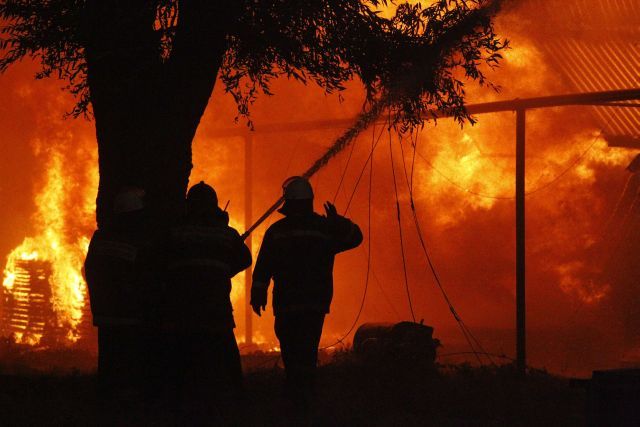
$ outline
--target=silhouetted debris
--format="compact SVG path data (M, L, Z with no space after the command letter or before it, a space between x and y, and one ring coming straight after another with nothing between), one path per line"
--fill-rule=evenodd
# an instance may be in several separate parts
M366 323L359 327L354 336L354 351L363 358L368 359L390 358L397 360L412 361L430 364L435 363L436 351L440 344L439 340L433 338L433 327L413 322L400 322L398 323Z

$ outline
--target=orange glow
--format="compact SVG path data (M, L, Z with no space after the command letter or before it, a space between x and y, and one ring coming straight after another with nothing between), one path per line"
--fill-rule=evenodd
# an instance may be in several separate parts
M607 273L600 241L629 173L624 169L638 150L609 147L602 134L602 122L589 106L528 110L526 162L528 324L532 331L559 331L572 338L585 330L595 334L617 326L620 300L638 297L624 292ZM472 330L513 330L514 262L515 114L507 112L478 115L479 124L462 128L445 118L427 126L418 134L413 186L416 209L433 259L456 309ZM4 272L3 288L13 292L17 260L45 260L52 263L51 282L54 308L69 344L79 339L86 294L81 269L89 237L94 226L94 203L97 186L96 154L89 125L59 119L70 103L60 98L56 82L32 82L29 71L20 75L0 76L0 84L12 89L15 104L28 103L38 123L27 141L31 146L21 166L39 163L33 177L23 176L33 185L43 182L34 196L35 215L26 202L14 209L25 217L33 214L32 228L20 222L20 239L13 239ZM399 252L395 201L386 130L379 124L360 135L345 173L349 148L312 179L319 213L324 200L334 200L342 213L354 191L348 215L368 234L368 167L355 193L355 183L370 152L372 139L382 133L381 142L374 155L372 206L372 271L363 312L358 322L406 320L409 316ZM354 118L362 104L363 90L352 81L342 103L318 89L280 80L273 89L276 96L259 98L254 108L252 217L255 221L280 194L282 180L305 170L341 132L341 128L271 133L261 130L264 124ZM245 229L244 124L234 125L235 106L218 83L194 141L191 183L204 180L215 187L222 207L229 200L230 225L242 233ZM500 68L487 76L503 88L499 94L470 84L467 90L469 103L577 92L585 90L561 74L542 45L546 36L523 25L532 14L526 9L510 9L497 19L497 31L512 40L512 49L506 52ZM428 272L412 221L398 138L392 135L410 286L417 319L434 326L448 349L462 347L453 318ZM362 299L366 269L367 240L362 247L336 258L334 300L320 345L334 344L351 327ZM560 366L560 351L583 369L594 367L599 360L581 365L585 349L562 338L566 346L554 353L532 355L533 366ZM261 318L253 316L254 339L262 348L278 351L270 308ZM232 298L239 342L244 341L245 273L233 278ZM478 334L486 348L510 354L511 343ZM277 213L252 235L254 261L266 227L280 217ZM407 168L413 164L413 150L406 135L402 141ZM28 125L14 129L5 124L2 130L16 140ZM39 337L16 336L19 341L37 344ZM587 350L600 354L597 343ZM1 220L14 224L8 214ZM338 187L343 172L345 177L339 192ZM40 109L41 101L52 104Z
M74 214L76 222L91 224L94 219L90 200L95 200L95 193L97 186L97 167L89 168L90 186L81 190L85 196L85 203L70 213L68 203L68 188L74 187L74 177L65 173L65 155L54 150L50 153L47 162L45 183L40 193L36 195L37 211L33 218L37 232L34 237L28 237L9 254L4 271L3 285L10 294L13 290L13 285L15 278L16 260L34 260L51 262L51 275L48 279L52 290L51 303L56 314L58 326L64 329L66 340L71 343L76 342L80 337L78 327L83 318L83 312L86 302L86 285L81 273L85 255L88 248L89 239L84 235L72 240L67 233L68 216ZM38 344L42 336L31 336L26 343ZM95 158L91 161L95 166Z

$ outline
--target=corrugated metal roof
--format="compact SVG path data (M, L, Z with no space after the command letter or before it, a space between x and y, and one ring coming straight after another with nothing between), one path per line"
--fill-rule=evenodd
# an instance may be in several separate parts
M561 1L545 2L545 18L551 21L545 23L545 35L540 44L548 59L576 91L585 92L640 88L640 0L567 0ZM622 137L629 137L627 141L637 141L640 134L640 107L612 107L600 106L593 109L598 121L606 134ZM638 105L638 102L627 101L626 103Z

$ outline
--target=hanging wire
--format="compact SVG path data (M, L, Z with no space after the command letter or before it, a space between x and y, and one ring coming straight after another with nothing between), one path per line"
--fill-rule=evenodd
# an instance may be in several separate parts
M583 161L587 154L591 151L602 135L602 131L600 131L594 138L585 150L561 172L548 182L540 186L525 193L525 196L529 196L545 190L556 183ZM420 153L416 154L435 172L451 184L466 193L482 198L498 200L514 200L516 196L498 196L474 191L461 185L448 176L437 168L425 157ZM411 183L413 180L413 165L412 168L412 178Z
M406 164L404 151L401 143L403 163L405 178L407 183L410 199L410 204L416 228L420 243L436 283L440 290L452 314L458 323L463 334L477 359L481 363L480 355L485 355L494 366L495 364L492 358L497 356L486 352L478 340L458 314L442 284L438 273L431 259L421 228L415 207L413 195L413 174L414 166L412 161L411 178L409 178L406 168ZM557 182L574 168L585 158L587 154L595 145L602 134L602 130L593 140L584 152L579 156L564 170L553 179L544 185L528 192L526 195L531 195L550 187ZM476 193L461 186L454 182L443 174L419 153L418 154L432 169L442 176L448 181L468 193L481 197L496 199L513 199L513 197L505 197L491 196L484 194ZM414 160L417 150L417 134L416 141L413 145L414 152L412 157ZM477 347L480 351L476 350Z
M413 322L416 322L411 296L408 279L404 246L399 199L397 185L393 153L391 132L389 127L388 131L389 135L389 142L391 166L395 194L397 215L397 220L399 233L400 245L404 278L404 282L409 306Z
M454 318L457 322L472 351L439 355L443 357L458 354L474 354L481 365L480 355L485 355L494 366L495 364L492 357L506 357L486 352L480 343L459 315L450 300L441 282L430 256L422 233L413 198L413 189L416 154L422 158L433 170L453 185L467 193L486 198L499 199L513 199L513 197L507 197L493 196L475 192L461 186L441 172L421 154L417 152L418 136L416 131L415 139L412 143L413 151L410 176L407 170L404 149L400 140L404 172L410 197L410 204L414 221L421 246L428 262L429 267L442 294ZM356 318L346 334L331 345L320 348L327 349L343 342L350 334L357 324L362 312L366 298L371 270L371 203L373 156L375 150L381 138L384 128L380 132L376 140L374 125L371 151L359 175L345 209L345 215L349 209L367 165L370 166L368 219L369 225L368 237L369 241L367 256L367 271L363 296ZM416 322L409 288L401 221L399 197L393 157L392 140L389 126L388 126L390 153L396 203L405 285L410 309L413 321ZM594 139L587 149L562 172L546 184L527 193L529 195L542 191L556 183L582 161L593 147L601 135L602 130ZM335 200L343 183L354 149L355 143L351 149L334 198Z
M326 152L311 165L301 176L307 179L311 177L356 138L364 130L379 117L387 104L384 99L372 103L367 111L363 111L357 118L355 123L340 136L333 143ZM285 200L281 197L265 211L241 236L244 241L254 230L274 212L276 211Z
M348 202L344 212L344 216L348 213L349 209L365 170L367 166L372 160L373 154L379 143L382 135L384 131L384 126L380 132L375 142L372 147L370 152L361 170L354 186L354 188L348 200Z
M410 192L412 195L413 189L415 165L415 162L417 150L418 138L418 132L416 129L415 134L415 140L412 145L413 147L412 163L411 164L410 185L409 183ZM404 160L404 154L403 156L403 162Z
M407 183L408 189L410 196L412 195L413 191L412 181L413 177L413 165L412 163L411 173L411 177L409 177L406 165L405 159L405 155L403 145L403 140L404 139L400 138L399 142L401 153L401 157L403 166L403 170L406 183ZM412 146L414 146L413 143ZM415 154L415 149L414 152Z
M606 234L612 226L615 217L618 216L618 212L622 210L625 197L631 184L631 177L627 179L627 180L623 189L615 204L615 206L611 213L605 222L602 230L600 234L600 239L603 240L607 237ZM628 217L629 213L628 212L625 214L623 214L625 219Z
M296 143L294 148L291 152L283 175L284 176L283 180L289 178L289 172L293 163L293 159L294 159L298 151L298 147L302 144ZM266 230L274 223L275 219L272 215L268 220L268 221L265 220L266 224L263 229Z
M332 203L335 204L335 202L340 191L342 187L343 182L353 154L357 142L357 138L351 145L351 149L348 156L344 169L341 175L339 183L333 198ZM373 131L375 135L375 122L373 125Z
M438 286L449 309L459 326L464 337L480 364L483 364L480 355L485 355L489 360L491 364L496 365L489 354L483 348L479 341L467 326L457 312L444 288L428 250L423 235L415 207L413 192L412 179L408 177L404 152L402 144L400 144L402 156L404 173L409 194L410 200L410 205L415 226L420 243L435 281ZM413 146L414 153L412 158L415 158L415 153L417 150L417 134L416 137L416 142Z
M383 297L395 315L397 319L401 320L403 318L399 313L391 301L375 272L375 270L372 266L371 271L371 273L377 285L380 290Z
M482 363L480 355L486 356L495 367L493 357L514 360L504 355L499 355L486 352L478 340L460 317L445 291L431 258L422 233L413 198L413 190L416 153L436 172L452 184L467 193L482 197L496 199L513 199L513 197L507 197L493 196L474 192L459 185L436 168L421 154L417 152L418 134L416 131L415 139L412 143L413 151L410 175L408 174L402 141L400 142L404 172L410 197L410 204L414 221L421 246L437 285L454 318L457 322L464 336L472 351L468 352L448 353L439 355L439 357L445 357L457 355L474 354L481 365ZM383 128L375 140L375 127L374 125L371 151L359 175L345 210L345 215L349 208L367 165L370 167L369 182L368 227L368 234L367 269L363 297L356 318L346 334L331 345L320 348L327 349L343 342L354 329L362 313L366 298L370 274L374 274L371 270L371 202L373 162L372 157L384 130ZM410 310L414 323L415 318L408 281L404 248L397 181L394 164L391 134L388 126L391 163L396 200L397 216L399 231L405 283ZM527 193L529 195L542 191L556 183L583 160L602 134L602 130L594 139L587 149L562 172L546 184ZM351 149L334 198L335 201L343 182L355 147L355 143ZM311 170L315 167L319 169L316 164Z
M466 193L482 198L498 200L513 200L516 198L512 196L496 196L478 192L474 191L463 186L459 184L442 172L437 168L425 157L420 153L416 153L431 169L448 182L455 187Z
M351 201L352 201L359 184L367 165L373 166L373 153L379 142L384 131L384 126L381 130L376 139L375 134L375 128L376 124L375 121L372 125L372 148L370 152L369 157L365 162L360 172L356 183L352 192L349 197L347 206L344 214L346 215L349 209ZM402 318L386 293L377 276L372 266L371 273L385 300L398 319ZM342 175L342 177L346 176L346 165ZM365 256L367 256L367 252L361 247ZM339 194L337 190L335 194ZM358 141L354 141L355 144ZM349 162L347 162L348 167ZM350 154L349 158L351 158Z
M372 197L373 156L376 144L375 139L375 125L372 131L371 152L369 156L369 179L368 202L368 234L367 238L368 242L367 248L367 266L364 289L360 304L360 307L354 320L347 332L333 344L321 348L321 350L327 349L335 346L343 342L351 333L355 328L362 314L366 299L369 283L371 268L371 253L372 231L371 213Z
M530 192L525 192L525 196L528 196L544 190L555 184L557 182L578 165L586 156L592 149L598 141L602 135L603 131L601 131L596 135L595 135L592 141L585 151L578 156L569 166L554 178L550 181L540 187L534 189L529 191Z

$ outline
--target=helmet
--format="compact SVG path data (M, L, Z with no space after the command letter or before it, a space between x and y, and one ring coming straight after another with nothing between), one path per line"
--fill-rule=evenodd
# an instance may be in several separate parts
M115 195L113 208L114 214L119 214L132 212L142 210L144 207L144 201L145 191L141 188L133 186L127 186L129 187L124 187Z
M203 181L200 182L191 187L188 192L186 198L188 203L191 204L209 207L218 207L218 200L217 195L214 189Z
M312 188L308 180L302 177L296 176L291 177L284 181L283 186L283 196L285 200L312 200L314 196Z

